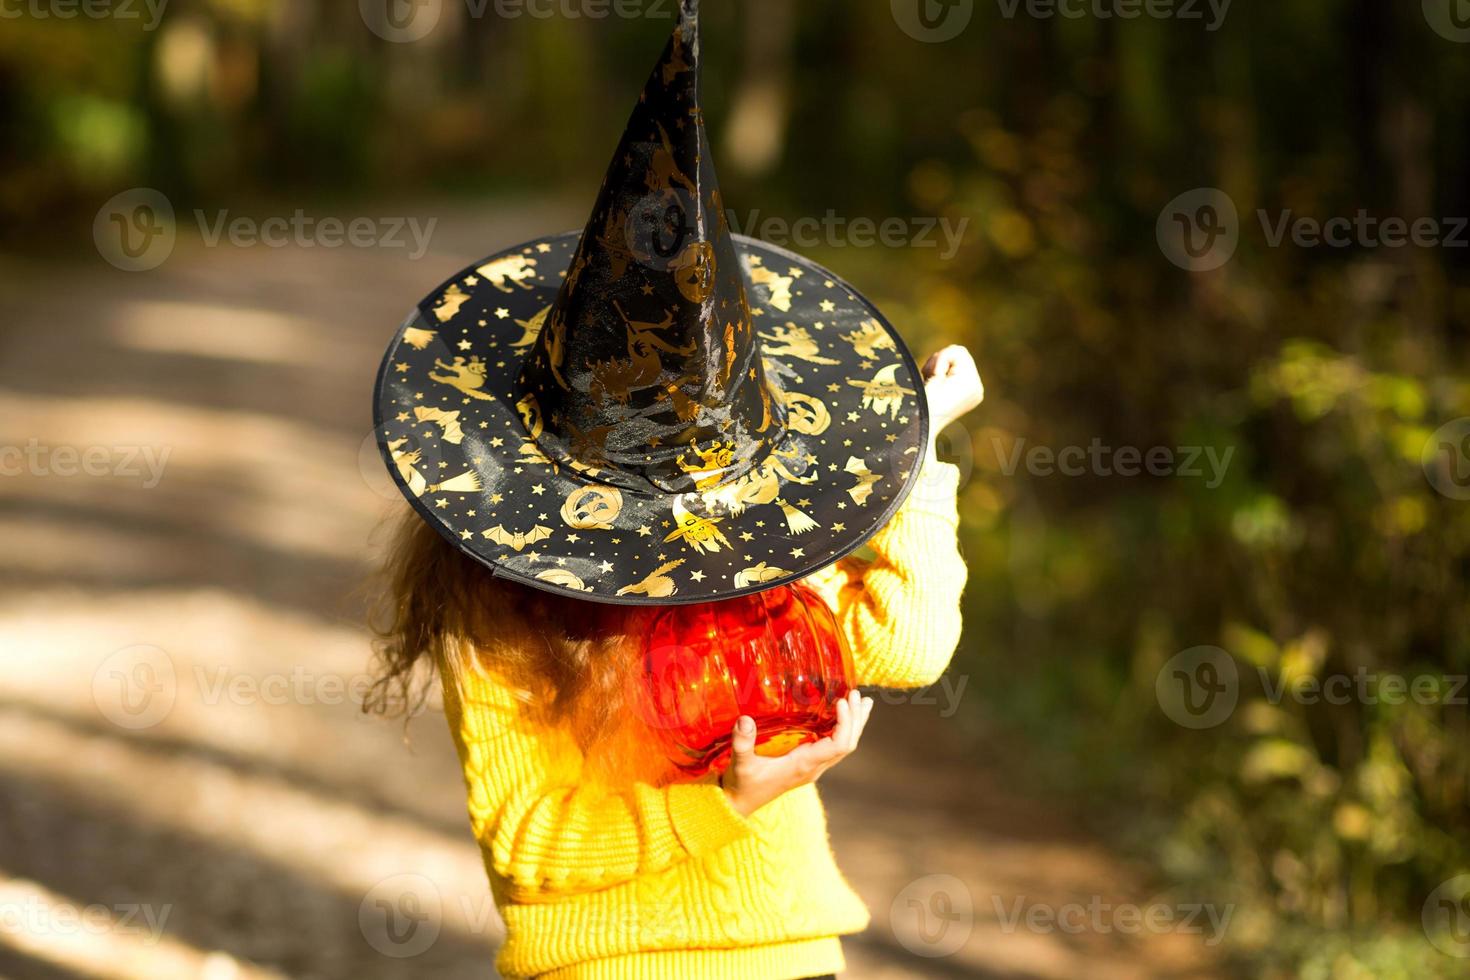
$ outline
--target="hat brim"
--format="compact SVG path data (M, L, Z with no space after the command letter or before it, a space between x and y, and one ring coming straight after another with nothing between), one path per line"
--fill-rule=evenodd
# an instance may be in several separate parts
M376 439L394 481L424 519L465 553L508 580L566 596L609 603L664 604L707 602L761 591L800 579L854 551L889 520L917 481L930 424L919 370L902 340L874 306L832 272L787 250L735 235L769 379L783 391L788 407L788 433L769 460L736 481L687 494L630 491L598 481L596 475L547 460L532 437L542 423L530 406L517 407L516 381L521 363L565 276L580 235L573 232L539 239L496 254L454 275L426 298L401 326L380 367L375 394Z

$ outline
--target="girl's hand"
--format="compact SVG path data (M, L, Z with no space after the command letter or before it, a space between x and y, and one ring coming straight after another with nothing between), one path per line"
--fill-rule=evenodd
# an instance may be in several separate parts
M731 762L719 781L735 810L746 817L788 791L815 781L827 770L851 754L856 748L873 706L873 701L854 689L847 698L837 703L837 723L831 735L818 741L800 746L782 757L763 757L755 753L757 730L753 719L743 715L733 729Z
M925 380L925 392L932 420L931 437L981 404L984 398L984 386L972 355L964 346L950 345L931 355L921 369Z

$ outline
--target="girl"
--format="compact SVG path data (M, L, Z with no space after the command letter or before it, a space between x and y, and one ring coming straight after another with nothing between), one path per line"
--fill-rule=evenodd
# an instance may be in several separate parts
M814 781L856 749L873 704L856 692L838 705L831 735L773 758L755 752L762 735L748 716L733 725L730 763L714 778L688 779L670 763L632 702L650 616L666 604L711 603L804 582L831 609L853 655L856 684L910 689L934 681L957 646L965 568L956 546L958 470L934 459L934 434L980 403L984 391L970 354L949 346L919 368L878 309L831 272L796 254L730 233L700 110L696 0L681 0L679 21L633 112L582 234L543 237L465 268L429 295L400 327L380 370L375 396L379 449L412 507L391 557L390 612L382 646L387 686L405 684L418 663L435 663L465 777L471 821L508 934L497 961L504 976L581 980L784 980L834 974L843 965L839 936L864 929L868 913L835 866ZM771 681L773 691L812 681L800 672ZM866 542L875 559L849 557Z
M837 936L865 929L868 913L835 867L814 782L856 749L874 702L856 692L838 706L839 724L831 736L772 759L754 753L757 732L748 716L735 727L731 763L717 780L692 784L674 781L662 763L639 758L640 726L618 712L640 648L625 627L638 608L570 599L498 580L411 513L404 518L390 559L392 615L381 648L387 679L405 682L420 661L433 661L443 681L446 711L464 769L472 823L509 935L497 962L503 975L557 978L770 978L778 980L835 973L843 967ZM959 599L967 573L956 544L958 469L936 459L930 439L918 489L869 543L875 559L846 558L806 578L831 604L852 649L858 684L912 689L935 682L952 657L960 632ZM927 359L924 390L936 432L981 403L984 388L969 352L951 345Z

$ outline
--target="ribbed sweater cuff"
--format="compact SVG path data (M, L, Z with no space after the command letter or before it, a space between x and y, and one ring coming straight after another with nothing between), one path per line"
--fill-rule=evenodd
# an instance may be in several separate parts
M669 815L670 821L681 844L691 856L697 857L746 836L752 832L750 823L734 809L721 786L708 783L676 783L667 787Z

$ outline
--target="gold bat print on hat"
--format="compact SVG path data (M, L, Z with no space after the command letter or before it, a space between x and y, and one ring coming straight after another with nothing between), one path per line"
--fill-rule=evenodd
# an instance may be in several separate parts
M437 408L424 406L415 406L414 412L418 422L436 422L443 431L443 438L445 442L457 445L462 443L463 437L459 411L448 412Z
M527 545L534 544L551 537L553 533L552 529L538 524L526 532L510 532L502 525L498 525L483 532L482 536L495 543L508 546L520 553Z
M881 479L881 475L873 473L868 467L865 460L859 457L850 456L844 468L847 473L857 477L857 483L847 491L853 500L860 505L866 503L871 494L873 485Z

